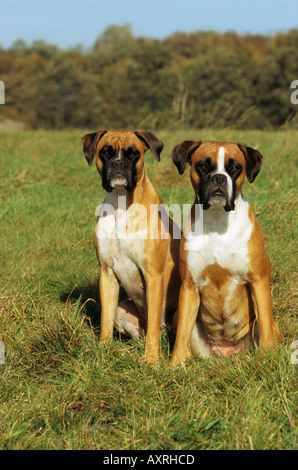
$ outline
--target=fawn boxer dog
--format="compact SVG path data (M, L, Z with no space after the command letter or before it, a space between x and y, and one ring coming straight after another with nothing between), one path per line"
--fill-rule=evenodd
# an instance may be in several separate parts
M226 357L237 353L246 348L250 343L258 344L262 350L273 346L280 341L279 329L273 318L270 285L270 263L265 251L263 237L255 215L241 191L245 176L251 184L261 169L262 157L258 151L243 144L220 142L184 141L173 149L172 158L180 174L184 172L187 162L191 165L190 174L191 181L195 194L195 200L180 243L180 273L182 281L176 323L176 338L171 360L173 366L183 362L191 355Z
M84 154L90 166L95 157L97 169L102 179L102 185L106 192L106 197L95 227L95 245L100 268L101 329L100 334L101 344L111 339L114 327L121 333L131 337L138 337L142 331L146 331L145 361L153 363L158 361L160 342L160 326L162 321L173 314L177 308L180 284L179 265L179 246L181 235L180 229L166 213L161 200L147 174L143 155L149 148L158 162L164 143L150 132L139 130L135 132L102 130L87 135L82 138ZM129 299L118 304L119 284L124 287Z

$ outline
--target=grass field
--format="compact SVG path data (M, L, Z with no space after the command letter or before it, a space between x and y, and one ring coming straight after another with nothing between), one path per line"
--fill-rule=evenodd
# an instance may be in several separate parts
M245 182L244 192L256 213L264 234L267 251L271 260L274 315L281 329L282 342L276 354L261 355L252 351L236 358L204 360L197 358L190 359L184 368L172 369L169 364L170 349L166 336L162 336L161 364L155 368L139 361L144 351L144 340L125 340L117 336L105 351L98 348L99 301L97 288L98 268L93 244L94 214L96 206L103 201L104 193L94 166L89 168L83 156L80 140L85 131L0 133L0 218L1 222L0 271L0 339L5 345L5 363L0 366L0 449L136 449L169 450L219 449L295 449L297 433L297 367L293 362L292 342L298 339L295 294L297 285L295 220L297 204L297 165L298 145L297 132L283 130L274 132L219 130L185 131L155 132L166 144L158 164L149 151L146 155L148 173L166 203L191 203L193 199L188 172L180 178L169 157L172 146L185 139L197 139L241 141L260 150L264 157L263 169L252 186Z

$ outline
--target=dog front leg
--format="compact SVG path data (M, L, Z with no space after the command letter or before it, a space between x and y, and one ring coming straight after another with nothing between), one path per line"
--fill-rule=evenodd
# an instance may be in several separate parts
M178 311L178 319L175 343L171 359L172 366L176 366L180 363L182 363L186 360L188 353L188 347L191 333L193 329L198 313L200 302L200 297L198 292L194 285L188 282L184 282L181 287L179 296Z
M146 283L147 311L148 309L148 320L146 337L145 352L144 360L150 363L157 363L158 361L160 344L160 327L163 305L163 279L161 274L151 274L147 276Z
M107 267L101 269L99 284L99 286L101 305L101 322L100 341L102 339L104 344L112 338L114 325L117 309L119 293L119 285L118 281L113 272L111 268Z
M251 285L252 294L256 312L255 311L259 329L259 345L261 350L265 350L269 348L275 348L280 340L279 328L273 319L272 306L272 301L269 278L266 276L256 280Z

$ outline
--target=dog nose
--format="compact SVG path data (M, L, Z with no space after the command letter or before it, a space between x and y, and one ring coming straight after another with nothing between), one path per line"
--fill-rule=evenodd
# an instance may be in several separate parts
M217 186L225 186L223 185L227 184L227 179L226 175L222 174L216 174L212 176L212 182Z
M115 168L123 168L124 166L124 165L123 161L119 159L120 160L115 160L112 162L112 166Z

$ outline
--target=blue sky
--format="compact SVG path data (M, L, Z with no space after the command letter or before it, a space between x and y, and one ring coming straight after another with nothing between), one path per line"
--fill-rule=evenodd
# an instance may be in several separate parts
M161 39L170 35L176 31L190 32L200 30L215 30L221 32L231 30L241 33L249 33L272 34L278 31L285 31L298 26L298 0L215 0L90 0L0 0L0 44L5 48L11 46L14 41L21 38L30 44L35 40L41 39L57 45L62 48L66 48L80 44L87 48L92 46L98 36L111 24L130 24L135 36L143 36Z

